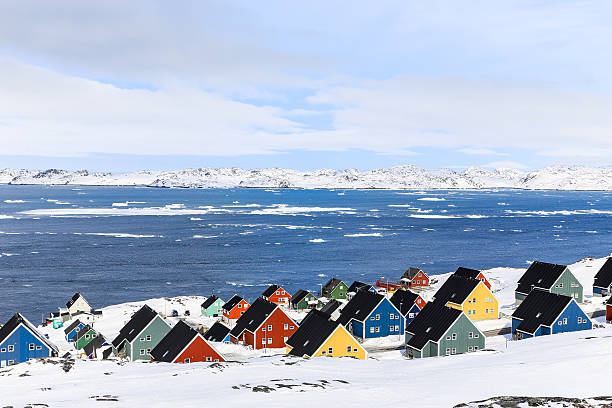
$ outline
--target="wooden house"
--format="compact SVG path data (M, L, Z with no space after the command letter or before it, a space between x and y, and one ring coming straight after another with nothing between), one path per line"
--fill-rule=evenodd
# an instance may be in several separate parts
M291 298L290 305L291 309L298 310L302 310L313 309L319 307L321 303L311 292L304 290L299 289Z
M90 313L92 312L92 308L82 295L78 292L73 295L71 299L67 302L66 307L70 315L74 315L80 312L85 312Z
M74 320L69 326L64 329L65 337L68 342L72 342L74 341L77 334L85 327L85 323L82 322L78 319Z
M216 362L222 362L226 359L198 332L182 321L179 321L153 349L150 354L153 361L172 363Z
M280 305L288 306L292 296L281 287L275 284L271 284L262 294L261 297L265 300Z
M454 275L459 276L466 278L476 279L482 281L486 285L489 290L491 289L491 284L482 272L478 270L463 267L459 267L454 273Z
M594 278L593 291L593 295L598 296L609 296L612 292L611 288L612 286L612 257L607 259L597 273Z
M112 352L112 347L107 343L105 338L99 333L94 339L85 345L82 349L82 353L86 358L91 359L107 359L110 355L111 350Z
M344 282L340 280L335 278L331 278L322 288L321 292L321 296L330 299L346 299L346 297L348 286Z
M406 356L410 358L419 358L460 354L482 350L485 346L485 336L466 315L462 310L448 307L441 302L429 302L417 316L407 325L405 334L406 346Z
M499 318L499 314L498 301L490 290L483 281L471 278L465 278L455 275L451 275L435 294L433 299L437 302L441 302L443 305L461 310L472 320L495 319Z
M313 308L303 320L297 330L287 341L287 354L302 357L318 357L322 356L333 357L353 357L359 359L367 359L367 352L362 346L348 331L340 322L329 319L329 315Z
M341 311L338 321L343 325L355 336L362 338L372 338L403 334L405 326L405 319L397 308L383 295L367 290L358 290L356 293Z
M223 316L223 320L229 323L233 323L243 315L247 311L250 306L248 302L238 295L234 295L231 299L222 306Z
M583 286L577 279L566 265L560 265L534 261L518 281L517 289L515 291L515 296L516 304L519 305L533 289L538 289L574 298L578 303L582 303L583 299Z
M340 317L341 311L344 305L339 300L333 299L326 304L321 308L321 312L322 312L328 315L332 320L336 320Z
M36 329L25 317L17 312L5 325L0 328L0 367L4 367L19 363L25 362L31 359L47 357L56 357L58 354L58 348Z
M275 348L282 348L286 347L286 341L297 329L297 323L287 315L280 306L262 298L258 298L238 320L230 332L231 341L235 343L249 345L254 349Z
M231 342L230 337L230 328L220 322L215 322L203 335L204 339L208 341L216 342L220 342L228 344Z
M223 300L214 295L209 296L201 305L201 311L202 315L209 317L220 317L223 313L223 306L225 303Z
M536 289L531 291L528 295L515 310L512 316L512 334L514 339L520 339L566 332L592 329L592 322L576 302L575 298L564 295L556 294L541 290Z
M112 342L113 349L115 353L124 355L131 360L150 360L150 353L153 349L171 329L168 323L156 312L147 305L145 305L137 311L120 331L118 335Z
M91 326L87 325L75 335L74 344L75 349L80 350L97 337L98 334Z
M429 276L419 268L413 267L409 267L404 273L401 277L400 281L412 288L415 287L425 287L429 286L430 282Z
M390 299L391 303L397 308L404 317L407 325L422 309L426 303L419 295L409 290L405 290L399 289L394 293Z

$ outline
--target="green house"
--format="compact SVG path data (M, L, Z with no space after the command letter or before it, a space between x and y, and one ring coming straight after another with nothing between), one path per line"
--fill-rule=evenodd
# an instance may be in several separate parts
M291 297L290 306L292 309L299 310L313 309L322 307L322 303L311 292L303 290L299 290Z
M346 299L348 286L344 282L336 278L332 278L322 287L321 296L331 299Z
M583 303L583 286L573 274L567 266L534 261L519 280L515 293L515 301L518 306L534 288L548 292L571 297L578 303Z
M479 351L485 348L485 336L461 310L450 308L439 302L429 302L407 326L405 335L406 345L406 356L410 358L418 358L453 355Z
M79 331L75 337L74 345L77 350L81 350L95 338L98 334L90 325L86 325L83 329Z
M168 323L156 312L147 305L145 305L133 315L129 322L121 329L119 334L112 342L113 349L116 354L122 355L128 358L132 361L139 360L151 360L150 352L165 336L171 329Z
M222 308L225 303L223 300L214 295L209 296L201 305L201 311L202 315L209 317L217 317L222 316Z

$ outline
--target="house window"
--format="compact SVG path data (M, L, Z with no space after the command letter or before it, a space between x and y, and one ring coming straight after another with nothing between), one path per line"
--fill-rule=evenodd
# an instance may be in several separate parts
M376 327L375 329L376 333L379 333L380 331L380 327Z
M14 345L9 345L8 348L8 352L14 352Z
M268 338L268 340L267 338L268 342L267 340L268 344L272 344L272 338Z
M214 359L214 362L219 362L219 360L218 359Z
M468 348L468 352L472 352L473 350L473 349L470 345Z
M333 354L333 347L329 347L328 350L328 354Z
M140 349L140 355L143 356L146 354L146 350L144 349Z
M472 301L472 303L476 303L476 298L473 298Z
M243 315L244 313L244 311L241 311L240 314Z
M42 346L38 346L37 345L36 350L42 350Z
M266 342L266 338L263 338L262 340L262 344L264 344L265 346Z
M272 325L268 325L268 331L272 331Z
M394 326L392 325L388 327L391 327L389 328L390 332L393 332L394 330Z
M563 324L566 325L567 325L567 318L563 318Z
M280 295L280 291L276 291L276 295Z
M370 327L370 333L374 333L375 330L374 327Z
M476 314L476 310L472 310L472 315L475 315Z
M555 287L559 288L563 288L563 283L562 282L560 283Z
M347 346L347 353L351 353L352 349L352 347L351 346Z
M185 358L184 361L184 363L190 363L190 358Z
M451 340L451 336L446 336L446 340Z
M577 323L580 324L582 323L582 318L580 317L577 318Z
M471 315L471 310L468 309L468 315Z
M284 324L284 330L288 330L288 324Z
M77 334L79 332L80 330L80 329L78 326L76 329Z
M445 355L447 355L447 356L451 354L451 350L450 348L446 348Z
M144 342L145 340L144 336L143 338L140 338L140 342Z
M0 348L0 352L5 353L6 352L6 348L2 348L1 350Z
M453 354L456 354L456 348L452 348L451 353L451 354L455 355Z
M89 339L90 337L89 333L88 335L87 333L85 336L86 339Z
M376 316L376 320L380 320L380 314L377 314Z
M562 321L560 321L562 320L558 321L558 325L561 326L562 325Z
M468 335L468 339L472 339L473 337L473 332L469 332Z
M266 327L264 327L266 326L262 327L262 331L265 332L266 331Z
M414 313L409 313L409 318L412 318L410 319L414 318Z
M206 361L208 362L212 361L212 357L206 357Z
M291 327L290 325L290 329L293 330L294 328L293 324Z
M30 343L29 346L29 350L35 350L35 345L34 343Z
M324 355L326 355L326 351L324 350L322 350L321 354Z
M478 333L474 333L474 338L478 338L479 336L479 334Z
M288 337L283 337L283 342L285 342L285 344L288 339Z
M375 320L375 316L372 316L371 319L373 322Z
M452 333L451 338L453 340L457 340L457 333Z
M15 365L14 360L8 360L8 365L11 366L9 365L14 365L14 363Z
M475 351L479 350L478 349L478 346L474 346L473 349Z
M357 352L359 350L357 348L353 348L353 352Z
M242 308L242 304L238 304L238 308Z
M397 324L395 327L395 331L399 331L399 327Z
M146 337L146 341L150 341L148 342L152 341L152 337L149 333Z

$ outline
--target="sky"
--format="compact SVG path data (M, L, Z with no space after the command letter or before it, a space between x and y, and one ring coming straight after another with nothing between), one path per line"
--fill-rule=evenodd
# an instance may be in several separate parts
M86 2L75 0L0 2L0 168L54 168L124 171L194 167L288 167L297 169L344 168L373 169L409 163L428 168L481 166L491 168L535 169L550 165L612 165L612 3L606 0L546 1L407 0L290 2L284 1L122 1Z

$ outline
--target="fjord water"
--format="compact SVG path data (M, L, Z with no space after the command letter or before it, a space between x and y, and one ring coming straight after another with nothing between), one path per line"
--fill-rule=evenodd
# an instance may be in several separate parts
M482 269L500 266L525 267L534 259L566 264L587 256L604 257L612 251L612 193L602 192L520 191L513 190L449 191L202 189L163 189L136 187L8 186L0 186L0 286L4 300L0 309L1 322L18 310L38 323L41 314L57 310L78 290L96 307L163 296L216 294L226 299L236 292L253 301L269 283L279 283L292 293L300 288L316 291L332 275L349 282L360 280L373 283L377 278L397 279L408 266L417 266L431 274L446 273L460 266Z

